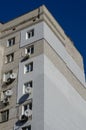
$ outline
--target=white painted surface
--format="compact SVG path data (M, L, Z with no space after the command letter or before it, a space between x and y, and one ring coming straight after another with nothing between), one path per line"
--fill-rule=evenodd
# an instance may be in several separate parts
M21 31L21 38L20 47L22 47L26 45L28 45L33 42L39 40L43 38L44 37L43 33L44 34L43 28L43 24L41 21L41 23L31 26ZM26 34L29 30L33 29L34 29L34 36L28 39L26 39Z
M17 103L22 96L23 94L23 85L24 83L32 80L33 82L33 91L32 89L33 93L32 98L33 98L32 109L32 119L29 123L29 121L24 124L20 126L18 130L19 130L23 129L21 128L27 126L31 123L31 130L44 130L44 55L42 55L32 58L28 59L28 60L19 64L19 69L18 84L18 92ZM33 71L29 73L25 74L24 73L24 65L30 62L33 61ZM15 124L15 130L18 128Z
M19 64L19 75L18 94L18 101L22 94L23 89L22 87L23 83L28 81L29 80L33 80L33 98L32 121L32 130L86 130L86 103L78 93L71 85L67 80L52 63L45 55L41 55L39 56L38 56L28 60L25 62ZM34 62L33 67L34 68L33 72L29 73L25 75L24 72L24 65L32 61ZM23 125L25 126L30 122L26 122L27 123ZM22 128L20 126L20 128L19 130Z
M44 64L43 63L44 59L43 61L43 57L41 54L40 56L29 59L24 62L20 62L19 65L19 69L18 84L18 92L17 103L19 100L23 95L23 87L24 83L31 81L35 82L34 81L36 77L37 79L37 75L38 76L42 73L43 75L43 70ZM30 63L33 62L33 71L29 72L25 74L24 71L24 66L29 63Z
M84 86L86 86L85 81L85 77L83 72L73 59L68 53L65 48L61 42L55 35L47 25L45 22L43 26L44 26L44 37L53 48L62 59L66 64L67 66L73 73L80 81Z
M36 41L41 39L43 38L47 40L47 41L52 47L60 57L66 64L67 66L70 70L77 78L78 79L79 79L82 84L86 87L85 78L85 77L84 73L73 59L68 53L65 48L61 42L55 35L48 26L45 22L41 22L37 24L21 31L21 40L20 47L22 47ZM30 38L31 39L26 40L26 32L34 28L35 33L33 34L35 34L34 37Z
M44 60L44 130L86 130L86 100L85 102L77 92L66 79L59 71L51 62L45 55Z

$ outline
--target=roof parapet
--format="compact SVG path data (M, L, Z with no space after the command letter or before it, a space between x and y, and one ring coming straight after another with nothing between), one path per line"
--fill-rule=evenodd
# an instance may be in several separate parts
M1 24L0 22L0 29L3 25L2 22Z

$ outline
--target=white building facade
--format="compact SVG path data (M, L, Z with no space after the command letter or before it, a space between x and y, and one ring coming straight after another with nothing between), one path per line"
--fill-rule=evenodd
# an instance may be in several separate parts
M86 87L85 76L83 66L83 60L81 56L70 40L59 25L48 11L45 6L42 6L37 9L27 14L5 24L0 24L0 56L1 60L0 69L0 123L0 129L5 130L82 130L80 129L86 130Z

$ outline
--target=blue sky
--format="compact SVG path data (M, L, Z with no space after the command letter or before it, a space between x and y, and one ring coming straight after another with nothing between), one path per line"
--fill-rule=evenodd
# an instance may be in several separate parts
M65 32L70 38L74 43L74 44L79 51L83 57L85 66L85 73L86 71L86 51L85 53L86 49L86 0L49 0L51 1L47 0L0 0L0 20L1 22L5 22L10 21L10 20L22 15L44 4L52 14L62 27L63 28Z

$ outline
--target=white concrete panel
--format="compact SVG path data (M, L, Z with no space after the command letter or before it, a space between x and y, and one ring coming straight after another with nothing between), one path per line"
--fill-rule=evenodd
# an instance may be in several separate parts
M44 130L82 130L80 129L86 130L86 101L82 99L82 98L77 92L71 85L67 80L52 63L45 55L44 60Z
M55 35L51 30L45 22L44 24L44 37L53 48L62 59L67 65L67 66L73 73L80 81L84 86L86 86L85 81L85 76L83 72L73 59L68 53L65 48L61 42Z
M43 62L44 64L43 60L44 62L43 58L44 60L43 55L42 55L32 58L29 59L24 62L20 62L19 64L19 68L18 83L18 92L17 103L19 100L23 95L23 84L29 81L33 81L34 83L35 78L38 78L36 77L42 74L43 74L43 69L44 65ZM33 71L32 71L28 73L24 74L24 66L29 63L30 63L33 62Z
M43 22L40 23L32 26L31 26L21 31L21 38L20 47L22 47L31 43L38 40L42 39L44 37L43 34L44 34L43 31L44 33L43 28ZM34 29L34 36L28 39L26 39L26 34L29 30L33 29Z
M22 96L23 89L22 87L24 83L30 80L34 81L33 82L33 93L32 100L33 98L32 107L32 115L31 126L31 130L44 130L44 55L41 55L33 58L31 58L26 61L19 64L19 69L18 84L18 92L17 103L19 103L19 100ZM24 73L24 65L30 62L32 62L33 60L33 71L29 73L25 74ZM29 123L29 121L27 122L21 126L20 125L19 130L21 130L21 127L27 126ZM17 127L18 129L18 126L15 126L15 129L16 130Z
M21 31L21 38L20 47L22 47L36 41L41 39L43 38L47 40L47 41L52 47L60 57L66 64L67 66L70 70L77 78L78 79L79 79L82 84L86 87L85 78L85 77L84 73L73 59L66 50L62 43L61 42L57 37L51 30L45 22L41 22L37 24L29 27L30 28L27 28ZM33 29L34 28L35 33L34 37L31 38L26 40L26 32L29 30Z

